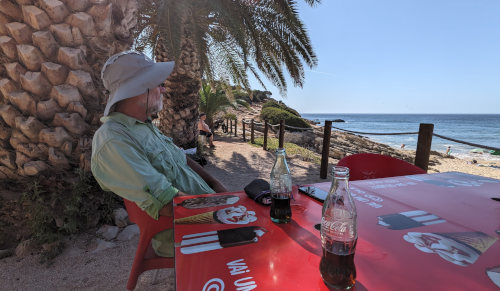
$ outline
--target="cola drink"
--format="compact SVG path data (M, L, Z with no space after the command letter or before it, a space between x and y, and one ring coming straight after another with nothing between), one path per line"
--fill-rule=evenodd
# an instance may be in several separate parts
M291 221L292 212L290 205L290 201L292 193L292 181L290 172L286 160L286 153L284 148L278 148L276 151L276 159L270 175L270 191L272 203L270 213L271 220L276 223L287 223Z
M350 252L346 255L340 255L329 251L328 248L323 248L323 254L320 263L320 271L323 280L328 287L332 289L349 289L355 284L356 272L356 268L354 262L354 251ZM344 242L334 242L332 248L342 249L343 248L354 249L356 245L357 239L348 246L345 246Z
M272 221L281 222L286 222L290 221L291 217L290 196L288 195L280 195L276 194L271 196L271 202L272 200L270 214Z
M350 192L348 183L349 173L349 169L345 167L334 167L332 185L323 206L321 225L321 237L323 253L320 263L320 272L324 282L330 289L349 289L354 286L356 277L356 270L354 262L355 249L357 241L357 214L355 205Z

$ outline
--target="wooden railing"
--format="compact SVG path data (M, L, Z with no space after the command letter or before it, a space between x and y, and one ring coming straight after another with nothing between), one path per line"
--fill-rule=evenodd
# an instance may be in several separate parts
M332 126L332 121L326 119L325 123L323 137L323 144L321 158L320 178L327 179L328 164L328 160L330 148L332 128L346 132L355 134L370 135L405 135L418 134L418 139L414 164L427 172L429 163L432 141L433 136L441 138L455 142L492 150L500 151L500 148L476 144L451 138L437 134L433 132L434 128L434 124L421 123L418 132L407 132L385 133L362 132L352 131ZM279 124L269 124L267 120L262 123L255 122L254 118L248 121L242 119L242 133L243 141L246 141L246 125L250 125L250 142L255 144L255 126L263 126L263 149L267 151L268 136L269 128L279 127L278 142L281 149L284 145L285 128L296 130L313 130L310 128L301 128L286 125L284 120L280 120ZM237 136L237 120L235 120L234 128L235 132L233 136ZM232 119L231 121L231 134L232 132Z

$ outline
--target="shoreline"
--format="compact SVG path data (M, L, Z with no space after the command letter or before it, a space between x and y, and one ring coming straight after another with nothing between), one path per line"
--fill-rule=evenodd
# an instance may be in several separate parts
M500 140L496 134L497 130L489 126L487 121L476 122L475 120L468 120L467 117L474 116L494 117L499 118L500 114L376 114L360 113L356 114L342 113L303 113L303 118L312 124L318 126L322 126L325 120L333 120L338 119L346 121L335 123L332 125L347 130L365 132L418 132L418 124L423 122L435 124L434 133L440 133L444 131L442 135L456 139L491 147L496 148L495 143L499 144ZM479 159L491 161L500 161L500 155L493 155L488 152L490 151L480 147L471 146L451 141L434 136L431 150L434 151L445 153L448 146L451 146L453 156L462 159ZM363 136L375 142L382 143L390 146L394 149L399 150L401 144L406 144L405 149L416 150L418 135L370 135L368 134ZM462 123L468 133L468 137L458 136L457 132L462 129ZM386 126L389 130L384 130L371 126L372 115L373 117L373 124ZM426 119L404 118L409 116L430 117ZM400 116L400 118L392 120L383 116ZM484 149L484 154L470 152L474 150L478 151ZM456 120L449 117L464 117ZM440 116L445 118L439 120ZM358 116L354 120L353 116ZM481 127L484 122L484 128Z

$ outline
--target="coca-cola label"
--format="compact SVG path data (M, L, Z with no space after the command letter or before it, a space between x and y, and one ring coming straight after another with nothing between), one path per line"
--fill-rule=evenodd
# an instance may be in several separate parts
M330 221L326 220L325 217L322 217L322 221L321 221L323 229L343 234L347 229L348 227L348 222L346 221L338 221L340 220Z
M355 239L353 229L352 223L353 223L351 219L342 219L344 220L339 219L333 220L325 219L325 217L322 217L321 224L321 231L322 237L326 235L328 240L342 241L345 242L351 241Z

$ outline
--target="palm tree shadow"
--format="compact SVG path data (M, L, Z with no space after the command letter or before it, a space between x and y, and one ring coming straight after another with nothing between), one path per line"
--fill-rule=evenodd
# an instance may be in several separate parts
M307 251L313 254L320 256L322 255L322 248L320 239L309 231L298 224L292 219L290 223L277 225L293 240L303 248Z
M272 161L268 157L264 158L257 154L253 154L248 158L237 152L233 152L229 160L222 160L215 157L211 158L213 165L208 165L206 168L209 172L222 181L223 183L229 191L240 191L253 180L259 178L268 179L268 173L272 167Z

